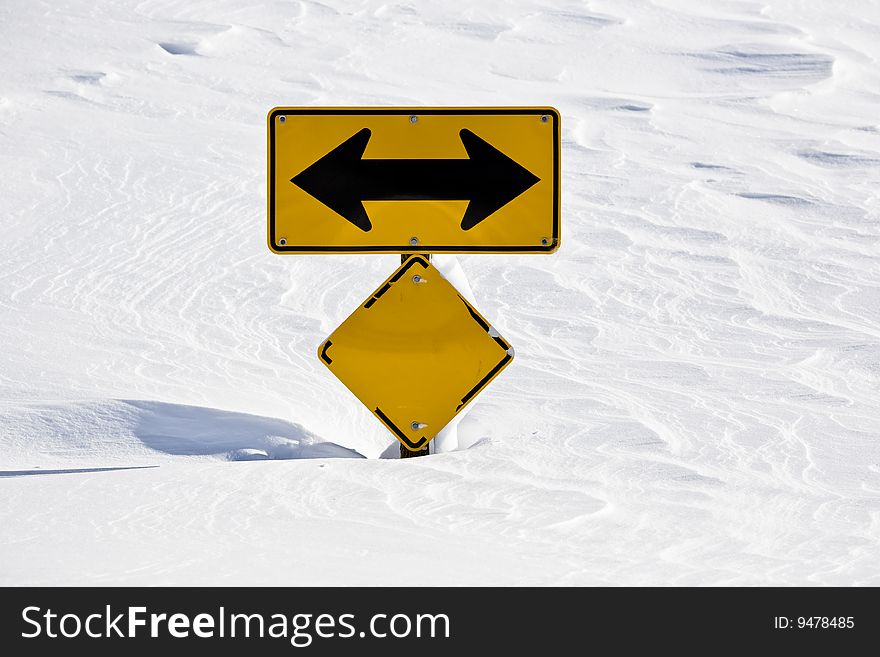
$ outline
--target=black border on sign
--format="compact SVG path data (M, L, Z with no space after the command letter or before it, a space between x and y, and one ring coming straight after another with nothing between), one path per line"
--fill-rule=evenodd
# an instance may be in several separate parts
M559 173L560 121L558 111L551 107L541 108L423 108L419 107L403 108L304 108L276 108L269 113L269 174L268 209L269 249L276 253L430 253L439 252L462 253L551 253L557 250L560 244L560 186ZM553 215L550 242L547 246L455 246L420 244L416 246L402 245L376 246L281 246L276 243L275 216L275 140L276 118L280 116L297 115L414 115L550 115L553 122Z

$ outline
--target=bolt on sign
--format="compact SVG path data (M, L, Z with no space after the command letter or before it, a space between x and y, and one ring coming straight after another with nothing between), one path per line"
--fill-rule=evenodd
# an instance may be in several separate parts
M318 348L318 357L363 404L410 450L419 450L512 361L513 349L478 311L474 309L425 257L414 255L407 258L402 265L335 330Z
M447 108L278 108L268 112L268 245L277 254L338 253L401 253L402 265L318 347L318 357L409 451L418 453L513 360L513 348L430 262L430 253L552 253L560 246L560 118L556 109L545 107Z
M272 109L268 117L268 244L275 253L421 253L554 252L560 245L560 120L556 109L548 108L281 108Z

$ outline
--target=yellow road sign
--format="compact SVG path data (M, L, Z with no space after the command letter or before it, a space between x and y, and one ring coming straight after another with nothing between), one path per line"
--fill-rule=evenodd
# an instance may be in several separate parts
M431 264L424 256L414 255L409 258L318 347L318 357L363 404L412 452L421 449L513 359L513 349Z
M554 252L560 244L560 121L558 112L550 107L460 108L305 108L279 107L268 112L268 244L275 253L303 253Z

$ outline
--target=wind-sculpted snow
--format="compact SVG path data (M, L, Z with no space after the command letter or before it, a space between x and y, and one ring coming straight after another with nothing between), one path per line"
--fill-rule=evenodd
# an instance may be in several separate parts
M297 2L243 5L239 2L7 2L0 12L0 199L0 584L880 584L880 69L880 11L875 3L625 2ZM553 105L562 112L563 242L556 255L445 256L437 265L516 348L516 360L436 443L441 454L399 461L394 438L315 360L315 347L396 267L397 256L275 257L265 246L265 115L275 105ZM425 568L399 569L418 558Z

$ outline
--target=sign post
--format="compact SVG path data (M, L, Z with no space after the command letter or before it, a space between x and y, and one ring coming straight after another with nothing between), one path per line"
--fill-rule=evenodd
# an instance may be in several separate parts
M423 447L417 450L411 450L401 441L399 441L399 450L401 459L425 456L430 455L430 442ZM409 256L406 254L401 254L400 258L401 260L401 265L403 265ZM431 258L431 254L424 254L421 256L430 262Z
M279 108L268 112L268 246L277 254L354 253L401 253L401 264L318 348L318 357L400 442L401 458L429 454L428 443L513 360L513 348L467 300L431 265L431 253L552 253L560 246L560 118L553 108Z

